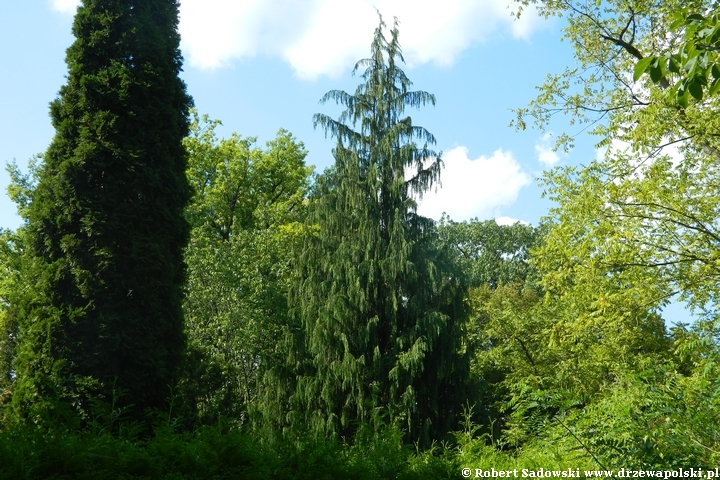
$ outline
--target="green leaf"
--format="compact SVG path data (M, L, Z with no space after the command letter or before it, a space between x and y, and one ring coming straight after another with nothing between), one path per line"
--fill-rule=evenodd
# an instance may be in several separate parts
M685 12L681 10L682 11L678 11L671 15L671 22L669 28L672 32L676 30L685 23Z
M634 73L633 78L636 82L648 68L652 61L657 59L657 57L651 56L650 57L646 57L637 62L634 69Z
M677 94L677 100L678 104L685 108L688 106L689 96L688 91L682 87L678 89Z
M713 78L717 79L720 78L720 66L716 63L712 65L711 69L711 73L713 77Z
M709 89L708 90L708 96L713 96L717 93L720 88L720 78L716 78L712 83Z
M668 70L671 72L675 73L679 73L680 71L680 63L679 56L677 55L671 55L668 61Z
M691 95L698 101L702 100L703 94L703 88L700 82L695 77L688 86L688 90Z
M651 79L654 83L658 83L664 76L662 70L663 69L659 66L655 67L651 67L650 70L650 75Z
M720 39L720 23L718 23L713 29L713 31L711 35L709 35L708 42L712 44L717 43Z
M697 38L705 39L709 37L713 34L715 30L710 27L708 27L704 28L697 33Z
M702 52L698 57L698 67L699 67L701 71L706 72L709 66L708 61L708 56L706 52Z
M670 32L671 31L676 31L680 26L684 25L685 21L684 16L683 18L682 14L678 14L672 22L669 27Z

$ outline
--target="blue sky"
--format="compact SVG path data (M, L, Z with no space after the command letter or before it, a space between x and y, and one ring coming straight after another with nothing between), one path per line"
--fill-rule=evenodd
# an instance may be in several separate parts
M592 139L584 135L569 155L551 153L552 136L533 130L518 132L507 126L514 116L510 109L526 106L547 73L556 72L573 62L569 45L560 42L562 21L541 19L527 11L519 21L511 17L511 0L447 0L443 2L390 0L186 0L182 1L180 30L186 71L182 74L198 110L224 122L220 135L257 136L259 145L272 138L280 127L290 130L310 151L306 161L320 171L332 163L332 141L311 126L313 113L339 113L338 107L317 102L330 89L354 90L360 79L350 76L354 62L367 55L377 21L376 6L389 24L396 15L400 21L400 39L407 63L405 70L416 88L436 94L438 105L411 112L414 122L427 128L437 139L436 149L444 152L443 189L425 196L420 212L437 219L444 210L454 219L509 217L536 224L550 204L542 199L535 178L552 165L586 163L595 156ZM6 73L0 79L0 163L16 160L22 167L30 157L45 150L54 133L48 116L48 106L65 80L64 51L72 43L71 24L77 0L41 0L30 2L8 2L0 19L0 61ZM0 227L15 228L20 222L10 201L4 194L0 200ZM577 132L560 120L554 130ZM0 175L0 189L5 190L9 179L4 171Z
M407 63L405 71L417 89L435 93L438 105L411 112L414 122L427 128L437 139L436 149L444 152L443 188L423 199L419 212L437 219L445 211L455 220L480 219L521 220L535 225L552 204L543 198L536 179L551 166L585 164L596 156L592 138L582 134L569 154L551 152L553 133L577 134L580 128L559 117L552 126L553 132L517 131L507 126L514 116L510 109L523 107L537 94L535 89L548 73L560 71L573 62L570 45L561 42L562 19L544 20L527 10L518 22L511 15L512 0L236 0L183 0L181 8L181 46L185 60L184 79L199 111L224 122L219 134L229 136L232 132L257 137L260 145L273 138L280 127L291 131L310 151L306 160L319 171L332 164L332 140L312 128L312 115L319 112L337 115L339 108L317 103L324 93L334 88L353 92L360 79L350 76L354 62L367 55L377 21L376 6L389 24L396 15L400 21L400 39ZM31 157L46 150L54 133L48 114L48 104L56 95L66 76L65 49L72 43L71 23L78 0L39 0L5 3L0 21L0 60L4 73L0 78L0 163L16 160L22 168ZM0 195L0 227L15 228L21 223L7 195ZM663 313L668 323L688 318L683 307L674 303ZM0 190L5 191L9 179L4 170L0 174Z

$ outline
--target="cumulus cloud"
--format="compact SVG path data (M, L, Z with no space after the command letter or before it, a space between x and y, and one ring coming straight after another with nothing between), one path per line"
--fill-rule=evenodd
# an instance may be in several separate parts
M280 57L289 63L300 78L310 79L325 75L334 76L347 71L357 59L367 56L372 33L377 24L376 7L381 13L390 27L395 16L401 21L401 40L406 60L410 66L430 62L449 66L463 50L499 29L507 29L516 38L527 39L541 22L533 7L526 9L518 20L512 16L514 0L446 0L440 3L433 0L293 0L182 0L180 10L180 29L183 52L190 66L201 68L217 68L229 65L233 60L260 55ZM54 9L72 13L80 0L52 0Z
M427 193L419 203L418 212L422 215L439 220L443 212L447 213L453 220L460 221L477 217L481 219L493 217L500 207L512 204L517 198L520 189L529 184L531 180L510 152L498 150L489 157L484 156L474 159L468 158L468 149L461 146L447 152L443 156L445 167L441 175L442 187Z
M513 36L526 39L538 23L538 16L529 11L516 22L510 15L511 0L447 0L441 4L428 0L282 0L184 0L181 9L181 33L190 64L201 69L224 66L234 59L261 54L283 57L292 66L299 77L308 79L324 75L336 76L350 68L354 61L367 55L370 38L377 23L376 6L390 25L394 16L401 20L401 42L409 65L431 62L449 66L465 48L503 26L510 26Z
M515 38L527 38L539 23L538 17L531 8L516 21L511 15L512 0L447 0L441 3L430 0L279 0L184 0L181 6L181 31L184 49L191 65L200 68L217 68L228 64L234 59L257 55L280 56L291 65L299 77L309 79L324 75L334 76L348 70L356 60L367 55L372 33L377 24L376 6L390 26L394 16L401 20L401 42L408 65L432 62L443 65L452 64L459 54L474 42L481 41L498 28L508 27Z
M79 0L52 0L51 5L52 9L59 12L69 14L74 14L80 2Z
M535 151L539 161L545 168L549 168L555 165L560 159L557 153L553 149L551 142L552 138L552 133L548 132L543 135L535 145Z
M512 217L505 216L501 216L496 218L495 219L496 224L500 226L510 226L519 223L523 225L529 225L529 223L522 220L512 218Z

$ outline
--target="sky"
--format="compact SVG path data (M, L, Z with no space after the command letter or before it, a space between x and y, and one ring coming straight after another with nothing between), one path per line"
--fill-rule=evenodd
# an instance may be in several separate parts
M439 189L424 195L419 212L438 220L444 211L454 220L498 218L506 223L516 220L536 224L551 204L541 198L536 179L545 169L556 165L586 163L595 156L592 139L585 137L568 156L551 151L553 132L517 131L507 126L514 117L512 109L526 106L547 73L556 72L573 62L569 46L560 42L562 23L542 19L529 10L518 19L512 17L512 0L447 0L441 3L427 0L183 0L180 12L181 47L185 62L182 76L199 112L224 122L219 135L228 136L232 133L257 137L261 147L282 127L290 131L310 151L306 160L319 172L334 162L331 153L334 140L312 126L313 113L325 113L336 117L341 111L336 105L318 103L323 94L333 88L353 92L361 79L351 74L355 62L369 54L374 29L378 23L377 9L389 26L398 17L406 73L416 89L435 94L437 105L408 112L415 122L434 134L445 165ZM0 61L8 74L0 76L0 159L2 164L15 160L22 168L33 155L45 151L54 134L47 108L66 79L65 50L72 42L71 25L78 0L40 0L6 3L0 16ZM0 195L0 227L15 228L21 222L6 195ZM5 171L0 172L0 188L4 193L9 179Z
M361 80L351 74L355 61L368 56L379 11L390 26L396 16L406 64L404 68L415 89L435 94L437 105L409 112L415 124L425 127L435 136L445 167L441 175L441 188L424 195L418 212L438 220L445 211L453 220L494 219L500 223L521 221L536 225L551 206L537 182L543 171L555 166L587 164L597 155L592 138L580 133L574 149L568 153L552 152L553 137L562 132L578 135L580 127L570 125L567 119L557 119L546 133L531 129L519 132L508 126L515 114L511 110L524 107L534 98L545 76L573 64L571 46L561 41L562 19L542 19L527 9L518 20L512 16L513 0L200 0L183 0L180 9L181 50L185 61L182 76L199 113L224 122L218 133L225 138L233 133L256 137L260 146L273 138L280 127L290 131L309 151L306 161L319 172L333 163L331 151L335 141L313 127L312 118L316 112L337 116L341 110L335 105L318 103L322 95L333 88L353 92ZM46 150L54 134L47 108L66 79L65 50L72 43L71 24L79 0L34 0L3 3L0 18L0 63L5 69L0 78L0 164L15 160L22 169L33 156ZM9 197L0 194L0 228L16 228L21 222ZM0 189L4 192L10 179L4 170L0 174Z

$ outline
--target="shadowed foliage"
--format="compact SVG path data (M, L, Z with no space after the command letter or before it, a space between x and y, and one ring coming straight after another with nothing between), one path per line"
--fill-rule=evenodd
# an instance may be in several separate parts
M51 116L56 133L38 173L38 183L25 210L28 252L31 257L36 296L23 304L19 322L21 341L16 362L18 379L13 402L21 416L35 419L69 413L83 421L107 408L93 409L93 405L108 404L140 418L146 409L164 409L185 347L181 306L184 275L183 251L190 230L182 212L191 195L185 175L186 155L181 141L188 133L187 115L191 100L178 76L181 66L178 32L178 3L173 0L86 0L78 9L72 29L76 39L67 52L68 79L51 105Z

